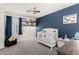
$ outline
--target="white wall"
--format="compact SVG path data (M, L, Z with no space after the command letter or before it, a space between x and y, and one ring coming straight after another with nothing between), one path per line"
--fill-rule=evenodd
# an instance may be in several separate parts
M12 33L15 35L16 34L18 25L17 26L18 22L18 18L20 17L24 18L24 16L19 16L7 13L7 15L4 10L5 9L0 8L0 49L3 48L4 48L4 43L5 31L5 27L6 23L5 25L6 22L5 17L6 15L11 16L13 16L14 17L12 21L13 22L12 27L13 25L12 29ZM23 40L31 39L35 39L36 37L36 27L32 26L28 27L30 26L25 26L27 27L23 27L23 35L20 36L20 38L22 38L21 37L25 39L17 39L20 41Z
M24 26L23 29L23 37L24 39L22 40L34 39L36 39L36 26Z
M22 29L23 35L19 35L19 41L32 39L36 39L36 26L22 26ZM31 19L32 20L36 20L36 18L28 16L27 15L25 19L28 21Z
M18 35L19 27L19 18L17 17L12 17L12 35L16 35L17 36Z
M34 26L23 26L22 29L23 34L22 35L18 35L19 25L19 19L20 17L24 19L28 19L24 17L26 16L22 16L11 13L8 12L8 14L6 11L5 15L12 16L12 35L16 35L18 39L16 40L20 41L30 39L36 39L36 27ZM37 20L36 19L32 17L33 20Z
M1 7L0 10L0 49L3 48L4 48L4 30L5 32L4 27L5 29L4 22L4 11Z
M24 20L25 16L15 14L7 12L5 12L5 16L12 16L12 35L14 35L18 38L17 41L20 41L21 40L21 36L18 34L19 30L19 18L23 18Z

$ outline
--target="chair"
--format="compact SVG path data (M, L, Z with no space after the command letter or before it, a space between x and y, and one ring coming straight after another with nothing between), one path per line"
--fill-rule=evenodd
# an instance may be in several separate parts
M13 36L9 37L7 36L5 40L5 46L8 47L9 47L13 45L17 44L17 38Z

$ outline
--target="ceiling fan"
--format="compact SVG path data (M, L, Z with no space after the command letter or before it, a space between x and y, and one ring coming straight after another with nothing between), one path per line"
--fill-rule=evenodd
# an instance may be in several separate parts
M35 7L33 9L29 10L26 11L28 12L32 12L34 14L40 13L40 10L36 10L38 9Z

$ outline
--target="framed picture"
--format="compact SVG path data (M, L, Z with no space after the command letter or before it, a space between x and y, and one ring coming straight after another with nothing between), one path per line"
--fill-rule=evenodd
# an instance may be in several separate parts
M77 23L77 14L75 13L76 14L72 14L63 16L63 24L68 24Z

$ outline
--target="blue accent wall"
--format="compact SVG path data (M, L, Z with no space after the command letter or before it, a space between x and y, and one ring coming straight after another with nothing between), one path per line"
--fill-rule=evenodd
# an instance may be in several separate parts
M66 34L68 38L70 38L74 37L75 33L78 32L79 32L79 4L75 4L75 5L69 7L58 11L45 16L37 19L37 32L42 30L44 28L55 28L59 29L59 37L63 37L63 39ZM63 16L71 14L74 14L72 13L77 13L77 23L71 24L63 24ZM61 7L60 6L60 8L61 8Z

